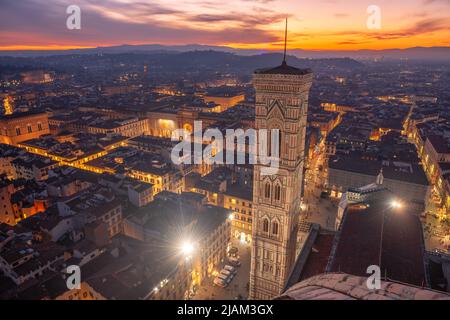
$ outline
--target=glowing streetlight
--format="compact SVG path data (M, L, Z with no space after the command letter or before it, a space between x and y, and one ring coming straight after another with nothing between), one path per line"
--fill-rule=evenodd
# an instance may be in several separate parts
M400 209L402 206L401 202L397 201L398 200L394 200L392 201L391 202L391 207L396 209Z
M194 248L193 244L189 242L185 242L181 247L181 252L187 257L191 256L194 250Z
M231 222L234 218L234 216L231 212L228 217L228 218Z

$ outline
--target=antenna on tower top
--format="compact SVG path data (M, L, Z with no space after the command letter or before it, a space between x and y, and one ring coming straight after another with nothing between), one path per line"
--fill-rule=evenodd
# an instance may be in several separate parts
M281 64L285 65L287 64L286 61L287 45L287 39L288 23L288 18L286 17L285 34L284 48L284 52L283 63Z

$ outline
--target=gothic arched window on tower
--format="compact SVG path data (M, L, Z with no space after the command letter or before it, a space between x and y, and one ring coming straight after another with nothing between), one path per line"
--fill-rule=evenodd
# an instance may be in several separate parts
M280 129L279 131L279 137L278 137L279 139L278 144L279 142L278 149L279 147L279 152L278 156L281 157L282 153L282 133Z
M267 154L274 157L277 156L277 157L281 157L282 151L282 132L281 130L277 128L272 128L274 129L268 130L267 138L268 144ZM275 132L279 133L278 134L278 141L274 139L272 138L276 138ZM272 150L273 147L274 149L276 150ZM279 148L277 150L275 148ZM276 145L277 143L278 142L278 145ZM274 136L271 135L273 134ZM278 155L277 152L277 151L278 151Z
M265 185L264 189L265 187L264 194L266 199L269 199L271 196L271 186L269 182L266 182Z
M274 235L278 235L279 229L279 225L277 221L273 221L272 224L272 234Z
M281 199L281 187L278 183L277 185L276 183L274 193L274 197L276 201L280 201Z
M269 231L269 221L266 217L263 221L263 232L268 233Z

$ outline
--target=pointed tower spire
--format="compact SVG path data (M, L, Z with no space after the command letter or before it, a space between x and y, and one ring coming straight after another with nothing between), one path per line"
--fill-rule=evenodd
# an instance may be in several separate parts
M288 64L286 62L287 46L287 41L288 25L288 18L286 17L285 31L284 48L284 55L282 64L284 65Z

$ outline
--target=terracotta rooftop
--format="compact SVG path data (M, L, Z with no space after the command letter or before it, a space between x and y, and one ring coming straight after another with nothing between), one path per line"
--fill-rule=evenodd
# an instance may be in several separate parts
M411 208L407 207L396 209L391 208L390 204L382 200L371 203L366 209L349 208L343 219L341 229L335 238L335 242L327 272L342 272L359 276L367 276L367 267L371 265L379 265L380 245L382 243L381 262L382 275L394 280L421 286L425 284L424 247L422 235L422 229L420 219ZM382 241L380 241L383 222L384 224Z

